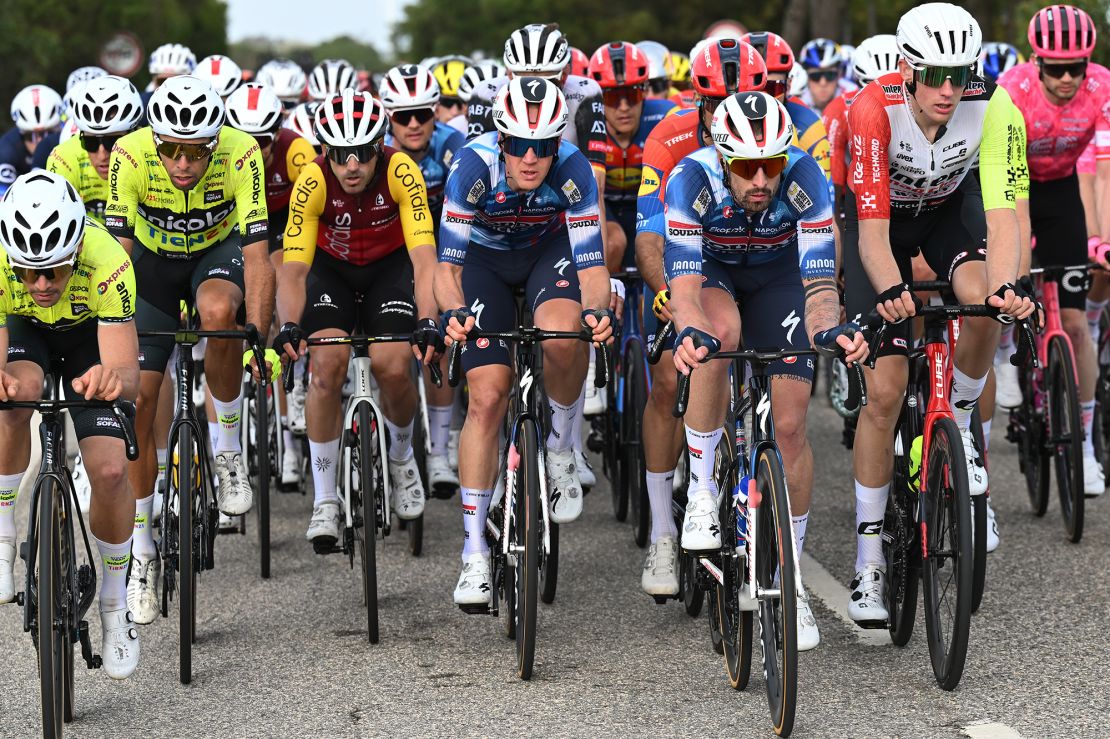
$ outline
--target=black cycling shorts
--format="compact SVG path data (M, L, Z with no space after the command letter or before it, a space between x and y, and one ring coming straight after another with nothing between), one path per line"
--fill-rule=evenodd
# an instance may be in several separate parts
M90 367L101 362L98 341L98 321L89 319L64 330L53 329L37 325L22 317L9 315L7 321L9 340L7 362L29 361L39 366L45 375L53 371L60 372L65 398L75 400L81 398L72 388L72 380L83 375ZM75 408L69 410L78 441L94 436L103 436L124 439L124 434L114 413L109 409Z
M289 208L287 204L285 207L275 211L269 211L268 220L269 232L268 249L270 254L283 250L285 228L287 224L289 212Z
M505 332L517 329L513 288L524 286L526 304L530 305L533 312L542 304L552 299L567 299L581 304L581 294L578 275L565 228L554 232L542 243L528 249L502 250L487 248L473 242L469 244L462 272L462 286L466 303L475 316L479 331ZM492 364L511 365L508 343L497 340L480 339L465 344L461 355L465 371Z
M912 258L920 253L939 279L949 280L957 267L966 262L985 260L986 223L981 191L977 179L967 176L952 196L937 208L912 218L891 218L890 223L890 240L894 257L903 281L912 282ZM859 323L865 320L875 308L877 294L890 286L875 289L863 266L859 251L859 219L854 195L849 190L844 199L845 221L842 256L845 285L846 314L849 320ZM882 346L878 347L876 356L907 355L911 344L911 321L905 321L888 329Z
M214 279L227 280L244 291L244 273L241 240L237 231L233 231L224 240L190 258L177 258L157 254L136 243L132 256L138 293L136 309L137 328L140 332L149 330L170 331L178 329L181 323L181 301L195 306L196 293L203 282ZM173 337L145 337L139 336L140 368L145 371L164 372L174 347Z
M1071 175L1060 179L1041 182L1030 180L1030 215L1033 235L1038 243L1032 254L1034 261L1041 266L1058 266L1085 265L1088 261L1087 236L1085 212L1081 198L1077 174L1073 171ZM1060 285L1058 293L1061 308L1085 309L1089 282L1085 271L1077 271L1054 278Z
M412 265L405 248L401 247L368 265L358 266L335 258L319 250L315 254L307 280L305 309L302 315L301 326L307 337L325 329L337 329L349 334L360 330L368 334L411 333L416 329L416 310L414 305Z
M605 205L607 222L614 222L619 224L626 238L627 244L621 266L622 269L636 269L635 238L636 234L637 208L635 201L628 203L619 203L606 200Z

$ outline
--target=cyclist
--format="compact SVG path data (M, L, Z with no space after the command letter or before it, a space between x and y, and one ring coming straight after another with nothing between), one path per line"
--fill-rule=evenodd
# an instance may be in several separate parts
M191 74L196 66L196 58L193 52L185 45L174 43L167 43L158 47L151 53L148 66L151 82L146 94L145 102L149 101L149 94L168 79L175 76Z
M316 129L327 153L305 166L294 186L284 244L284 262L279 272L279 315L283 324L276 343L296 358L300 334L310 337L347 336L358 327L370 333L413 333L415 338L437 333L432 283L435 263L433 227L423 178L417 165L407 154L381 143L388 123L385 109L368 93L347 89L316 108ZM312 374L306 402L310 456L313 464L314 506L306 536L318 553L331 552L339 535L340 513L336 482L342 421L341 390L348 371L350 348L345 346L312 347ZM417 394L410 369L412 356L407 346L395 343L371 346L372 370L381 390L382 408L390 439L388 460L393 508L401 519L419 518L424 509L424 492L411 445ZM424 317L418 330L417 312Z
M138 387L138 351L134 321L135 280L128 255L102 226L86 217L85 207L75 189L61 175L40 171L18 177L0 204L0 285L0 400L38 400L42 395L44 374L59 363L66 397L104 400L135 399ZM100 653L106 673L117 680L130 676L137 666L140 649L126 595L135 501L128 486L123 430L111 410L73 409L70 413L92 486L90 526L101 560L100 610L103 633ZM15 596L12 568L15 556L15 506L17 491L30 459L30 410L0 411L0 604L12 601ZM96 285L110 282L110 289L99 290Z
M186 75L167 79L154 93L146 109L150 124L120 139L112 151L109 200L105 210L105 224L131 255L136 270L138 330L175 330L180 322L181 300L195 304L203 330L233 330L246 295L246 319L255 326L268 327L273 313L274 275L267 254L268 231L262 160L257 142L248 135L224 125L224 104L208 82ZM241 341L207 341L205 373L220 426L214 443L218 509L229 517L249 511L253 495L240 445L242 357ZM137 500L136 519L150 520L157 463L153 423L158 392L174 345L171 337L141 339L141 377L136 431L141 457L128 471ZM157 584L160 566L149 527L137 528L128 599L138 623L150 623L158 613Z
M436 110L438 120L467 134L466 103L460 93L461 84L467 69L471 67L471 59L459 56L451 56L438 60L430 67L439 85L440 95Z
M441 231L436 293L451 341L464 341L471 327L486 331L513 330L513 285L524 285L537 327L550 330L578 330L583 324L592 329L595 342L606 341L611 334L610 287L604 260L594 176L584 155L562 137L569 119L568 104L556 83L539 77L515 77L498 91L492 116L498 129L474 139L457 154L448 177ZM489 603L491 590L489 554L483 532L498 465L494 450L507 406L511 381L510 354L507 344L482 339L465 345L462 358L469 390L469 407L460 439L459 464L465 531L462 572L453 596L457 604ZM544 379L552 413L550 433L546 442L546 469L552 522L574 522L582 513L582 493L576 470L570 430L588 364L581 341L552 341L543 343Z
M671 101L684 108L694 107L694 92L691 79L691 62L689 57L679 52L671 51L672 72L671 77L671 92L670 97Z
M790 144L794 136L786 108L767 92L743 92L724 99L714 114L712 128L714 147L706 147L680 161L666 185L667 233L664 257L666 278L671 291L670 307L677 331L673 362L684 375L694 370L685 427L691 481L681 539L683 550L718 550L721 544L714 464L728 400L728 363L698 364L717 350L737 348L742 325L746 346L808 349L810 343L834 353L839 346L850 362L866 359L867 347L862 335L840 327L831 211L824 174L813 158ZM773 418L790 490L793 530L800 556L805 538L813 476L813 454L806 438L807 387L813 376L812 358L777 361L771 368ZM805 589L798 588L798 649L813 649L820 640Z
M16 125L0 137L0 196L4 193L19 175L29 172L32 168L33 157L40 145L48 145L46 140L60 128L63 105L61 97L52 89L44 85L31 85L22 89L14 98L11 105L11 116Z
M826 38L818 38L808 42L803 46L800 56L800 62L807 72L808 82L806 90L800 97L805 104L819 113L838 95L856 89L856 85L841 78L840 70L845 57L839 45L833 41Z
M1099 162L1096 177L1098 214L1110 213L1110 169L1103 164L1110 156L1110 74L1105 67L1090 62L1096 39L1095 23L1085 11L1070 5L1052 5L1039 10L1030 21L1028 36L1035 60L1015 66L998 81L1012 96L1025 119L1028 141L1030 184L1029 213L1033 235L1038 238L1037 260L1043 265L1063 266L1084 263L1088 257L1086 223L1075 164L1093 137ZM1060 280L1061 323L1069 336L1075 354L1084 437L1083 452L1084 486L1087 495L1101 495L1105 489L1104 474L1095 454L1092 434L1098 366L1085 314L1087 289L1083 276L1064 275ZM1102 217L1101 242L1088 255L1105 267L1110 228ZM1013 392L1017 374L999 364L999 385L1010 385L1009 395L1020 399L1020 388Z
M912 279L910 261L917 249L935 274L951 281L957 299L966 304L988 303L1011 317L1023 318L1033 311L1031 300L1015 292L1019 254L1019 222L1014 207L1027 193L1023 122L1005 90L971 75L982 43L978 23L965 9L946 3L926 3L901 16L896 35L900 54L899 71L876 79L855 98L848 114L852 140L851 196L846 198L845 276L847 316L867 315L874 309L887 321L900 321L878 348L876 370L867 372L868 404L860 411L854 445L857 545L856 573L848 612L856 622L885 622L888 617L883 597L886 575L880 536L892 472L892 440L907 381L909 327L917 305L907 286ZM985 494L988 476L970 430L971 415L984 385L999 336L998 323L989 318L966 318L954 356L950 399L963 440L971 494ZM980 179L965 176L978 158Z
M467 68L458 85L458 97L464 103L469 103L475 87L483 82L504 76L506 71L502 65L492 59L471 65ZM465 115L461 115L461 121L458 115L447 123L466 135L466 126ZM456 120L461 125L455 125Z
M283 116L288 116L291 110L303 101L307 86L307 78L302 68L294 61L287 59L274 59L262 65L257 72L254 81L270 87L282 102Z
M571 62L570 60L569 74L584 77L588 76L589 56L584 52L576 47L571 46L570 48Z
M242 69L230 58L220 55L211 55L201 60L193 71L193 75L208 82L222 99L226 102L229 96L243 84L243 78Z
M673 70L669 48L658 42L647 40L635 44L648 60L648 77L647 88L644 94L645 99L667 99L671 93L671 78Z
M357 83L357 71L349 62L343 59L325 59L315 66L308 77L307 86L307 91L309 99L318 103L326 100L346 89L353 89Z
M983 45L978 64L978 74L991 81L997 81L1000 76L1015 66L1025 62L1024 58L1015 46L1002 42L988 42Z
M283 125L309 142L317 153L321 153L321 145L314 128L314 116L318 102L306 102L297 105L289 112Z
M713 113L725 98L740 91L761 90L766 83L767 71L762 57L746 42L723 38L708 46L707 53L694 54L692 76L698 107L675 112L658 124L645 143L641 183L637 203L636 260L648 295L655 295L651 310L644 306L644 333L650 343L672 316L666 305L669 295L664 276L663 258L665 226L663 197L668 176L683 157L713 143L709 132ZM651 369L652 381L642 423L647 492L652 515L651 543L644 565L640 586L650 595L673 595L678 593L676 532L672 512L672 488L683 442L682 422L672 416L676 390L675 373L670 369L672 341L668 341L662 360Z
M386 146L394 146L417 162L425 181L433 225L440 222L447 171L456 154L466 144L464 134L436 120L435 111L440 92L437 81L426 68L413 65L392 68L386 75L379 89L379 97L390 119L390 127L385 139ZM429 381L425 385L430 450L426 460L428 481L433 488L444 493L458 488L458 478L449 463L448 454L449 432L456 391L445 383L439 388ZM463 95L463 88L481 66L473 66L467 69L458 92Z

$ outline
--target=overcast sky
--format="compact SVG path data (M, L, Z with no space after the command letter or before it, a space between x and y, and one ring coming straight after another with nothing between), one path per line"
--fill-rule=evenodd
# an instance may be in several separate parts
M277 39L301 41L312 44L346 35L374 44L380 51L389 52L391 48L391 28L402 16L402 8L412 0L330 0L225 0L228 7L228 41L235 42L247 37L262 36Z

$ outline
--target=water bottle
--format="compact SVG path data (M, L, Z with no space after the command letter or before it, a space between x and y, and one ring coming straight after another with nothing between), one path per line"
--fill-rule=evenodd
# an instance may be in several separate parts
M745 550L747 538L747 510L748 498L747 491L749 486L750 478L745 475L731 493L736 516L736 550Z

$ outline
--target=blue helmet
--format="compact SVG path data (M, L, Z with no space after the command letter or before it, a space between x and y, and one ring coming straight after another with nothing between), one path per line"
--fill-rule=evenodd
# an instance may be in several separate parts
M806 43L798 56L798 61L807 69L838 67L844 62L844 56L839 45L835 42L826 38L817 38Z
M1003 42L989 42L984 45L979 60L978 70L979 74L993 81L1011 68L1024 61L1018 49L1011 45Z

